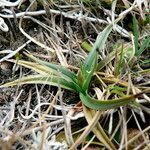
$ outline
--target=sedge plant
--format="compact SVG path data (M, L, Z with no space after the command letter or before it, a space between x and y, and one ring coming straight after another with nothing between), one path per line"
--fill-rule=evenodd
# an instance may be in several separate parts
M141 93L134 95L123 96L123 97L117 99L109 100L97 100L91 97L90 97L88 93L92 82L92 78L93 78L95 72L101 68L100 66L101 63L102 63L104 67L103 61L102 62L98 63L98 51L99 49L103 49L108 36L111 31L113 27L113 25L111 24L105 28L98 36L94 45L88 56L83 64L81 64L80 70L78 74L76 74L72 71L64 67L44 61L38 59L29 53L25 53L29 58L37 62L36 63L21 60L17 61L18 64L24 66L33 70L39 73L38 75L30 75L5 84L0 86L0 88L5 87L24 84L47 84L55 86L60 87L77 92L78 93L83 104L89 108L99 110L103 110L114 109L132 102L134 101L136 97L137 97L142 94ZM15 62L15 60L11 60L9 61Z
M29 75L16 80L4 84L0 86L0 88L17 85L28 84L46 84L59 87L77 92L83 104L83 109L86 119L88 123L89 124L87 128L89 130L85 130L82 135L71 147L72 149L78 146L81 142L92 129L93 132L100 141L109 149L116 150L115 146L114 145L106 134L102 127L101 126L98 122L101 112L110 109L115 109L121 106L131 103L135 103L135 101L136 97L137 97L143 93L143 92L133 95L126 95L122 94L121 93L120 98L116 99L106 100L99 100L92 98L89 94L90 88L92 84L96 72L99 71L107 65L114 58L116 54L115 52L111 52L105 59L98 62L98 51L104 48L108 37L113 28L113 24L110 24L99 34L92 48L89 53L88 57L85 59L84 63L81 64L79 72L77 74L67 68L51 63L38 59L28 52L23 53L35 62L31 62L22 60L8 60L17 64L33 70L39 74L31 75ZM95 111L95 115L91 109L98 110L102 110L100 111ZM119 55L122 51L119 51L118 54ZM94 118L95 120L92 119Z

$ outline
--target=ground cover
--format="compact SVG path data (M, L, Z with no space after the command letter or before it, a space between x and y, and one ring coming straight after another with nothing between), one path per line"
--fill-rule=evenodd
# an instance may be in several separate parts
M1 77L0 82L0 143L1 149L58 149L62 150L83 149L81 150L96 149L143 149L148 150L150 146L150 140L149 136L150 126L150 122L149 118L150 112L150 86L150 63L149 59L150 55L150 11L150 3L146 0L125 1L123 0L105 0L101 1L97 0L74 0L32 1L25 0L10 1L0 0L0 73Z

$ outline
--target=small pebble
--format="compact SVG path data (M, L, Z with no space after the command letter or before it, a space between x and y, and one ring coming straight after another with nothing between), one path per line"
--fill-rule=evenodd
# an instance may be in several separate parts
M2 72L2 73L6 74L10 74L12 72L13 64L10 62L4 61L0 63L0 68Z

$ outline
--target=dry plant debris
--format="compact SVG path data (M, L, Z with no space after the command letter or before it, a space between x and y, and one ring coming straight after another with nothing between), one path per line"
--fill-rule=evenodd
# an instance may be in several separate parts
M150 2L147 0L101 0L32 0L0 0L0 76L1 74L0 85L0 149L4 150L9 149L38 149L45 150L50 149L55 150L80 149L84 150L105 149L119 150L128 149L142 149L146 150L150 149L150 91L150 60ZM115 99L129 95L136 95L141 92L136 98L136 102L131 104L112 109L102 110L97 110L91 109L82 104L80 100L81 96L74 91L70 91L59 86L47 84L47 77L42 84L29 77L31 85L26 83L21 85L22 78L30 76L34 77L40 75L41 79L46 74L53 75L51 69L41 63L34 62L26 55L28 51L34 57L47 62L58 65L58 68L64 67L73 72L79 77L82 69L82 64L92 50L97 37L110 24L113 24L112 29L114 30L107 36L105 35L98 48L97 68L93 70L93 77L89 79L88 90L89 94L92 98L102 100ZM17 85L9 87L2 87L17 80ZM56 75L56 80L60 79Z

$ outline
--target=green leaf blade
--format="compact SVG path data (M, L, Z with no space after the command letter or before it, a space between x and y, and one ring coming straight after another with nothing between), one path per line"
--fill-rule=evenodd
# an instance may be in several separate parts
M97 67L97 51L94 51L90 52L90 53L87 59L83 65L82 73L83 77L84 80L83 81L82 88L85 92L89 87L89 85L91 81L91 79Z
M82 77L83 79L82 88L85 92L89 87L89 85L91 81L91 79L93 75L97 68L98 63L97 60L98 62L97 50L100 50L104 48L106 41L108 37L108 36L112 30L113 26L113 24L111 24L107 26L97 37L96 42L95 42L91 52L89 54L85 61L85 64L84 62L83 66L81 70L80 69Z
M70 82L61 77L53 75L30 75L26 77L22 77L21 79L14 80L16 81L9 82L5 84L0 86L0 88L12 86L18 85L29 84L45 84L54 86L61 87L66 89L75 91L77 90L76 87L73 82L70 81Z
M133 29L134 41L135 49L135 53L138 53L138 46L139 42L138 44L139 31L138 22L134 14L133 19Z
M76 82L77 81L77 77L75 73L59 65L54 64L44 61L43 61L39 59L38 59L30 54L28 54L26 53L27 56L33 60L40 64L48 67L56 71L56 73L60 73L65 76Z
M139 56L144 52L146 48L150 46L150 36L149 36L143 40L142 43L142 44L139 49L136 53L136 54L134 55Z
M98 110L102 110L115 109L121 106L123 106L135 101L136 95L126 96L124 96L124 97L112 100L98 100L91 98L87 93L86 95L81 93L80 94L80 98L84 105L88 107L89 108Z

